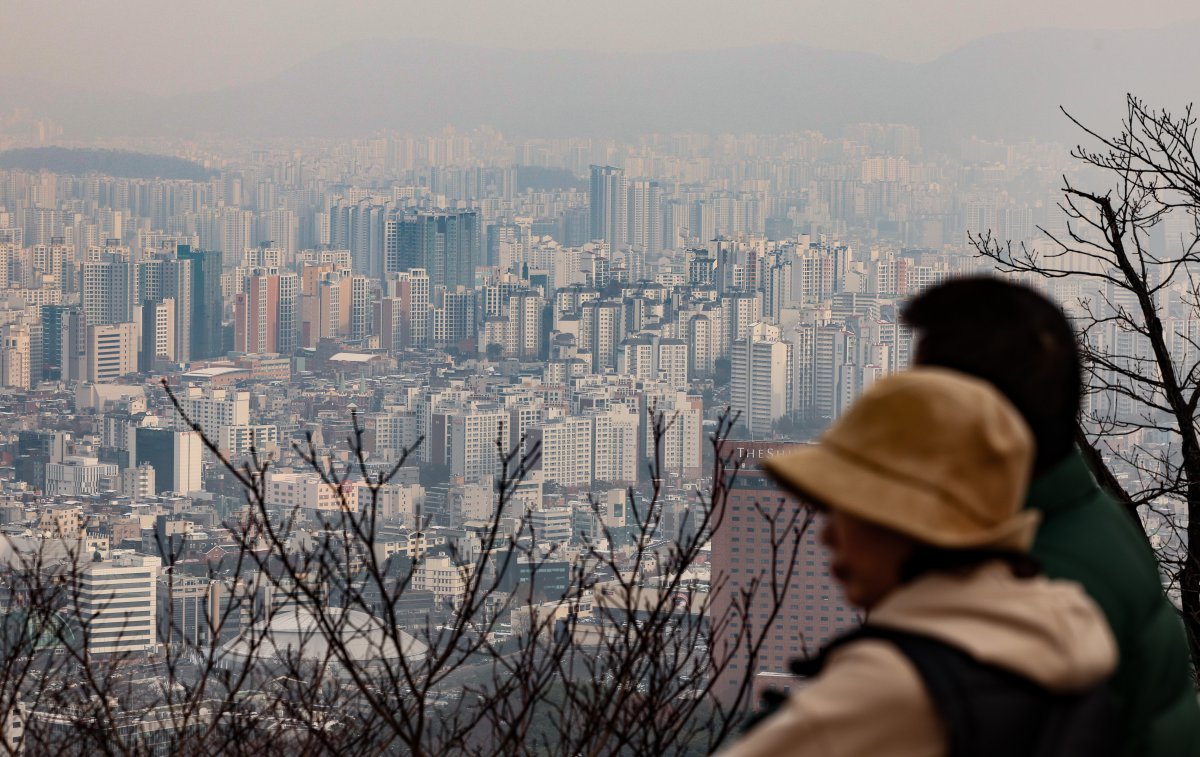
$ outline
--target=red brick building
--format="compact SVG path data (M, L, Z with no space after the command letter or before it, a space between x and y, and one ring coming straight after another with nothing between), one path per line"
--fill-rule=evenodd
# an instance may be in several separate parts
M769 616L773 601L768 580L773 571L782 585L789 569L793 574L784 602L761 650L757 664L757 673L787 673L789 660L814 652L833 636L858 622L858 614L848 607L829 570L827 550L820 544L820 520L809 522L792 564L792 542L789 538L779 552L772 556L770 524L754 505L758 503L770 514L782 503L786 514L801 506L797 499L781 492L760 469L761 459L798 447L798 443L727 440L722 452L743 458L743 467L734 480L711 540L712 554L712 585L721 589L714 594L711 604L711 619L724 618L741 593L757 578L764 583L755 594L750 614L751 632L756 638ZM715 694L724 702L731 703L751 661L744 640L715 685ZM717 657L735 640L742 626L738 615L712 643Z

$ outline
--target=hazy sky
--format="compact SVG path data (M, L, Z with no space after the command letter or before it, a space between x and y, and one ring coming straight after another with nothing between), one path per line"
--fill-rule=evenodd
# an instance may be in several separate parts
M0 0L0 75L29 75L57 81L70 79L151 92L208 89L271 76L316 53L366 38L432 38L479 46L527 49L564 48L622 51L653 51L733 47L785 42L837 49L867 51L902 60L925 61L989 33L1041 27L1097 29L1152 28L1200 17L1194 0L1141 0L1131 7L1129 0L841 0L457 0L449 1L251 0Z

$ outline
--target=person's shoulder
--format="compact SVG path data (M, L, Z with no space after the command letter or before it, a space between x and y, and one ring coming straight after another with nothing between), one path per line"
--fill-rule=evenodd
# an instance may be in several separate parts
M938 754L945 739L941 725L916 670L896 647L885 641L864 639L846 643L830 652L820 674L795 693L775 712L733 745L721 757L761 757L783 755L791 757L847 757L870 754L921 755Z
M804 703L827 701L830 694L844 693L862 705L875 706L889 701L893 703L924 698L923 684L916 669L896 645L884 639L863 638L844 645L831 652L823 672L812 685L799 692Z
M891 749L895 754L926 754L944 738L941 724L918 671L900 649L889 641L878 639L860 639L839 647L831 653L822 672L812 683L793 696L791 704L797 712L821 725L822 730L848 749L844 754L879 754Z
M1102 578L1138 591L1148 590L1155 594L1161 593L1157 564L1145 536L1138 532L1138 526L1111 496L1099 489L1070 507L1045 512L1032 549L1033 556L1041 563L1050 577L1077 580L1088 586L1093 579Z

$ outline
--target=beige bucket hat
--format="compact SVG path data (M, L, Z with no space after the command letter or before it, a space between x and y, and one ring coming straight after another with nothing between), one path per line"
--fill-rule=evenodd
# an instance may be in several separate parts
M946 369L918 368L877 381L814 445L768 459L763 466L785 489L825 507L842 511L938 547L956 549L984 548L1028 551L1037 527L1037 513L1022 510L1034 456L1034 438L1022 418L1006 398L984 381Z

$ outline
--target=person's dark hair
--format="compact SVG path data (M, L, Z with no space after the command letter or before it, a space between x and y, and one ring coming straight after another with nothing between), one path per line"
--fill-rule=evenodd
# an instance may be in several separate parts
M975 549L965 550L947 549L923 545L915 550L901 567L901 581L906 583L929 573L968 574L985 563L999 561L1007 565L1015 577L1023 579L1034 577L1041 574L1041 567L1035 559L1027 553L1009 550Z
M1047 298L1028 287L989 277L955 279L930 289L912 300L902 312L902 320L914 328L916 339L915 364L948 368L984 379L1001 391L1023 415L1036 439L1035 473L1041 473L1068 455L1073 447L1082 391L1082 370L1076 337L1064 312Z

